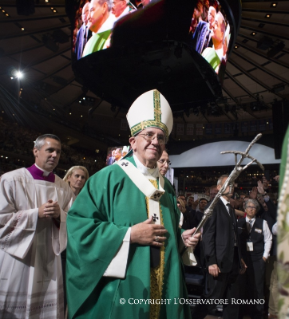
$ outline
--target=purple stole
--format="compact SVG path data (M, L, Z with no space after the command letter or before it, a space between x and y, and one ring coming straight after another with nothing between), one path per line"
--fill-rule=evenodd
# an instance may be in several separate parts
M55 175L51 171L48 176L44 176L44 172L35 166L35 164L34 163L31 167L27 168L27 169L35 180L41 180L54 183L55 181Z

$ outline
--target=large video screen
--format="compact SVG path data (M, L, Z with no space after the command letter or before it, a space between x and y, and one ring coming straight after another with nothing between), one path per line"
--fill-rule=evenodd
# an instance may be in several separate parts
M109 147L107 153L106 161L106 165L111 165L118 161L122 158L129 152L130 148L130 146L116 146L114 147Z
M104 50L112 46L111 40L115 24L119 20L139 10L144 10L148 6L156 6L157 1L144 0L140 1L136 0L130 2L127 0L81 0L75 15L75 28L73 34L73 54L74 60L78 60L100 50ZM198 52L209 63L217 74L221 66L226 64L228 50L230 39L230 25L225 13L219 1L215 0L192 0L194 8L188 32L187 43L190 48ZM137 18L141 15L133 15Z

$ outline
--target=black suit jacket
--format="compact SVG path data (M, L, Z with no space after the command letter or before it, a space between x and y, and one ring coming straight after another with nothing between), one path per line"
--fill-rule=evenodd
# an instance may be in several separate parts
M214 208L212 215L208 220L204 226L204 230L202 238L203 243L204 255L206 261L207 267L213 264L217 264L220 269L221 273L227 273L232 270L234 254L234 239L235 235L232 226L232 222L231 218L228 213L227 209L223 203L221 199L219 200ZM241 267L240 259L241 259L240 247L240 243L237 228L237 223L235 214L233 214L238 250L239 266Z

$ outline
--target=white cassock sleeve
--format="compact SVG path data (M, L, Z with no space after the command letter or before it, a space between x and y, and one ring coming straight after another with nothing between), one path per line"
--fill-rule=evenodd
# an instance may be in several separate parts
M110 263L108 267L102 276L106 277L125 278L127 263L129 253L130 243L131 226L127 231L125 236L123 240L123 242L118 251Z
M33 241L38 219L38 208L22 210L17 210L14 200L14 195L17 191L16 183L6 180L4 175L1 180L0 187L0 248L9 254L16 257L23 259L26 255ZM26 201L26 197L21 200Z

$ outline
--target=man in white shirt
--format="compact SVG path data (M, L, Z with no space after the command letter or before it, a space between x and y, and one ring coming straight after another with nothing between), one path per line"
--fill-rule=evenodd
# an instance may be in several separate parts
M245 289L240 289L244 294L244 299L253 299L257 300L264 299L265 262L266 262L269 256L272 243L272 235L266 221L260 218L256 218L256 215L259 209L259 203L253 199L248 199L245 203L246 218L238 220L238 228L240 239L242 254L247 265L247 271L244 278L239 281L246 285ZM249 311L252 318L256 319L263 318L263 310L264 308L263 304L257 304L255 305L251 305Z

